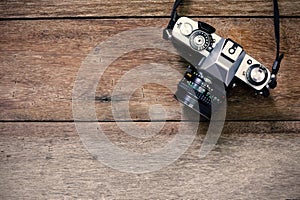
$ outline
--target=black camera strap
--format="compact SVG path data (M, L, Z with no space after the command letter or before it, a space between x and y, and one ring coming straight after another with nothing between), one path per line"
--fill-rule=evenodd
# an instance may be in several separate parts
M278 0L273 0L274 10L274 28L276 44L276 57L272 67L271 78L271 80L269 84L270 88L275 88L277 85L276 76L279 70L280 66L280 64L284 56L284 54L280 54L280 17L279 13ZM170 21L167 27L167 29L173 29L174 25L175 27L176 22L179 18L178 14L177 13L177 9L183 0L175 0L172 11Z
M173 29L174 25L175 27L176 21L177 21L179 17L177 13L177 8L178 8L180 4L183 0L175 0L171 14L171 18L169 23L167 27L167 29Z
M276 57L274 63L272 67L271 77L271 81L269 84L270 88L275 88L277 85L277 80L276 76L279 70L280 66L280 64L284 56L284 54L280 54L280 17L279 13L278 2L277 0L273 0L274 10L274 28L276 44Z

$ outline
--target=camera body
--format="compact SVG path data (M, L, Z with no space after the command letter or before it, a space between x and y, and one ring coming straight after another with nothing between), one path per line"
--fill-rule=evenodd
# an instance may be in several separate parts
M199 107L205 107L209 109L214 98L220 99L224 96L224 92L216 92L216 96L211 96L206 100L201 100L201 96L198 95L198 90L193 87L193 84L199 85L199 81L194 77L198 77L204 85L207 85L207 81L216 83L223 84L226 90L230 89L234 85L236 80L240 80L252 88L256 93L265 96L269 96L269 88L268 84L271 78L271 72L263 65L244 51L242 46L230 39L223 38L215 33L215 28L203 22L198 22L186 17L179 17L174 23L173 29L164 29L164 39L170 40L183 58L191 64L188 68L183 79L182 79L178 85L178 90L175 95L178 100L188 106L200 113L209 118L210 112L204 114L197 109L194 102L199 103ZM208 87L203 87L206 91L205 93L212 94ZM192 78L187 74L193 74Z

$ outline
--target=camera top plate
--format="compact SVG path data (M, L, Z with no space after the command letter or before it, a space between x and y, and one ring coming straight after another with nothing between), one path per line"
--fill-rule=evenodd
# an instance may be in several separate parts
M180 41L180 43L183 43L186 47L190 49L192 47L194 51L201 53L204 57L208 56L210 52L221 39L221 37L214 33L212 33L214 29L211 27L210 29L204 28L203 29L203 23L200 23L186 17L180 17L177 21L172 31L172 39L175 40ZM199 27L199 24L202 24L202 26Z
M235 76L243 81L255 89L255 90L259 91L266 87L270 80L271 76L271 74L269 70L264 66L252 57L246 54L239 67L235 75Z

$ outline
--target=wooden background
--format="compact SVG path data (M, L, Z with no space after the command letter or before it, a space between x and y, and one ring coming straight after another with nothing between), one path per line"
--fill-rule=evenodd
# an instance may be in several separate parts
M226 122L222 135L213 151L205 159L198 159L197 154L209 123L201 121L197 137L187 152L171 165L155 172L143 174L128 174L107 167L90 155L84 147L76 131L72 115L72 92L77 73L83 60L95 46L117 33L140 27L165 27L168 21L167 17L173 4L172 0L153 1L139 0L129 1L121 0L103 1L99 0L63 1L5 0L0 2L0 67L0 195L1 199L163 199L300 199L300 134L300 93L299 80L300 46L299 40L300 24L300 0L279 0L281 15L281 43L285 56L279 76L279 84L268 99L255 97L248 88L238 87L229 96ZM222 1L186 0L179 12L212 24L220 35L232 38L241 44L248 53L270 67L275 55L271 0L226 0ZM104 82L97 89L96 107L99 123L109 137L117 144L132 150L141 142L128 137L116 126L111 111L111 92L118 79L127 71L140 64L158 61L164 64L170 64L183 73L184 69L181 58L155 50L146 50L127 54L112 64L106 72ZM147 126L149 121L148 110L151 104L162 103L169 114L165 125L154 144L166 143L173 138L180 121L180 104L173 99L171 92L161 86L148 84L140 88L134 93L130 103L131 116L138 125ZM146 150L153 145L152 141L142 141Z

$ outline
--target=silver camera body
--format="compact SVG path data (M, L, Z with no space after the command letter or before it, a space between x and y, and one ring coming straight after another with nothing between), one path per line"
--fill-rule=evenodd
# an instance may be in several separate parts
M225 84L226 88L232 85L236 77L251 87L259 94L268 93L268 84L271 78L271 74L269 70L259 62L249 55L243 50L242 46L230 39L226 39L214 33L215 29L209 25L203 22L198 22L186 17L180 17L176 22L172 30L167 29L165 35L164 34L165 39L171 40L173 44L180 54L185 59L199 71L204 71L208 73ZM265 94L266 97L269 94Z

